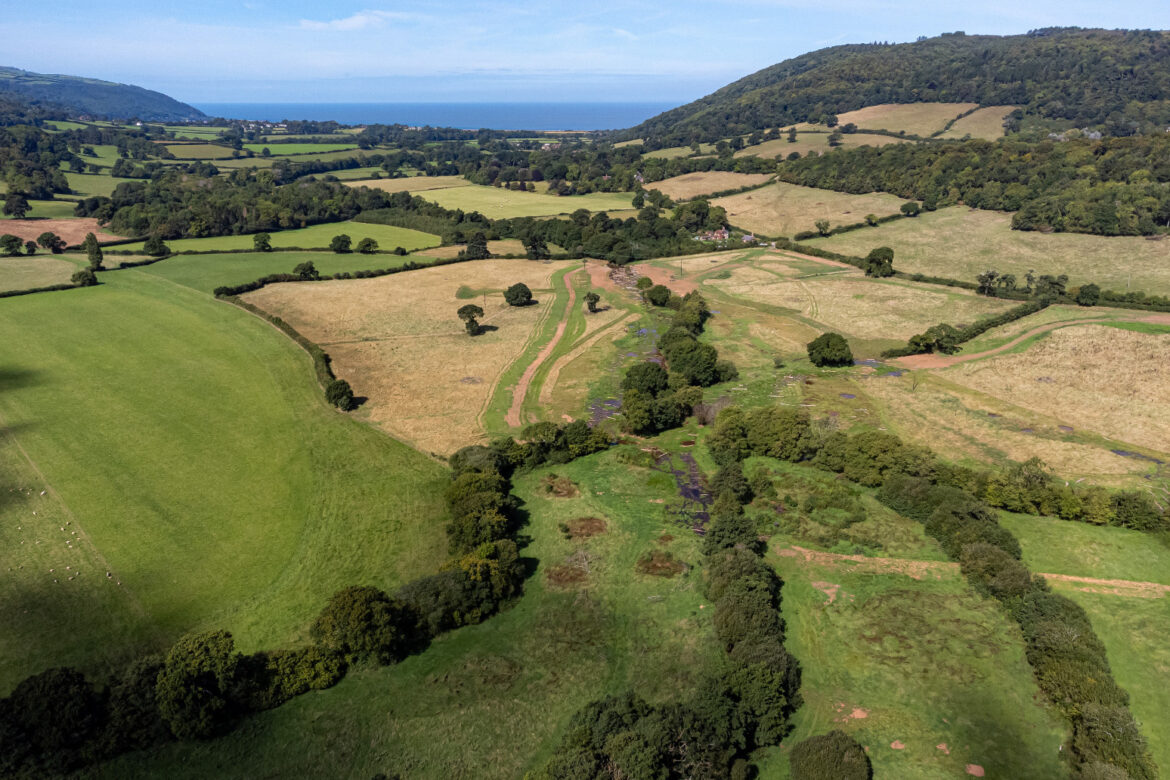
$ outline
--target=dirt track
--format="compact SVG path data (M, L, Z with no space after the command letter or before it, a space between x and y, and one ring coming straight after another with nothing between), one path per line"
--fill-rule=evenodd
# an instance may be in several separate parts
M789 558L801 558L803 562L826 566L836 566L850 563L852 571L868 573L889 573L904 574L914 579L921 580L929 577L938 580L959 575L958 563L894 558L878 558L859 555L848 555L816 551L793 545L775 549L778 556ZM1170 585L1151 582L1094 578L1060 574L1037 573L1046 579L1070 584L1082 591L1152 599L1165 598L1170 592Z
M568 292L568 302L563 316L558 324L552 338L525 370L514 389L512 403L506 415L505 422L512 427L518 427L522 425L521 410L530 385L538 369L553 352L563 336L575 304L576 297L572 279L576 271L570 271L564 275L563 280Z
M1028 339L1046 332L1065 327L1088 324L1098 324L1104 322L1128 322L1170 325L1170 314L1152 314L1147 316L1127 319L1116 319L1090 318L1054 322L1039 326L1018 336L998 347L976 353L952 355L934 354L913 355L894 359L893 363L908 369L921 369L944 368L958 364L992 356L1008 350Z

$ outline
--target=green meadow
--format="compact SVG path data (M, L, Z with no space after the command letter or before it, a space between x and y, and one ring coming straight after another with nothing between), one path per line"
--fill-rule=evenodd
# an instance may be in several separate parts
M343 234L350 236L354 248L364 238L371 238L377 241L380 250L392 250L400 246L409 251L440 245L440 240L438 236L414 230L378 224L349 221L337 223L325 223L302 228L270 232L271 246L276 247L292 247L308 249L327 248L334 237ZM242 235L170 240L165 243L173 252L246 250L254 248L254 240L252 234ZM141 252L144 242L117 246L119 250Z
M312 262L321 275L398 267L412 260L425 262L431 259L389 254L364 254L356 253L340 254L329 252L294 252L212 254L206 255L177 255L141 268L141 272L210 293L217 287L243 284L271 274L292 273L296 266L304 262ZM108 260L117 260L111 255Z
M245 143L242 147L258 155L267 147L273 156L288 155L297 155L309 153L325 153L356 149L356 144L352 143L292 143Z
M233 631L244 650L284 646L303 640L307 623L334 590L357 582L389 587L435 569L445 557L442 465L326 406L306 354L267 322L188 287L136 269L104 273L99 287L13 298L0 307L0 422L6 434L0 442L0 547L11 586L0 604L0 688L7 692L19 679L50 666L71 665L100 676L114 664L164 648L188 630L223 628Z

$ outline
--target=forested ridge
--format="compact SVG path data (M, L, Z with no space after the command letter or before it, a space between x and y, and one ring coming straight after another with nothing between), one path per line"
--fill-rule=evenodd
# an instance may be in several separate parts
M1041 30L1015 36L949 34L906 44L851 44L822 49L765 68L692 103L670 110L622 133L620 138L646 138L647 148L678 146L797 123L884 103L955 102L1021 106L1026 115L1068 122L1077 126L1100 126L1111 135L1130 135L1170 121L1170 36L1161 31L1113 31L1066 28Z
M158 121L181 121L202 119L206 116L197 109L161 93L136 86L74 76L35 73L10 67L0 67L0 91L21 102L32 103L48 103L63 107L73 114L84 114L101 117Z

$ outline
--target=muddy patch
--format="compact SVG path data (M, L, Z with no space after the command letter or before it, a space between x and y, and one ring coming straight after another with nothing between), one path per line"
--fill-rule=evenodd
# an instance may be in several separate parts
M561 529L566 538L573 539L587 539L604 533L608 530L605 520L595 517L580 517L561 524Z
M672 475L678 491L678 499L667 508L668 514L677 522L690 528L699 535L705 534L705 525L710 520L709 509L713 501L706 480L693 456L689 452L677 455L657 450L653 470Z
M668 578L676 576L686 570L687 565L673 556L670 552L661 550L652 550L640 556L635 567L637 572L644 575Z

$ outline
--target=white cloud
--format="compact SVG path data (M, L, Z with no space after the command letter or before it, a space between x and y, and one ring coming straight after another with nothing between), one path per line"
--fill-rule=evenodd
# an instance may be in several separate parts
M638 36L628 30L621 28L614 28L613 31L616 35L632 41L638 40L640 38Z
M405 18L410 15L385 11L373 10L364 10L353 14L348 17L325 21L302 19L299 24L301 29L320 31L355 31L383 26L388 20Z

